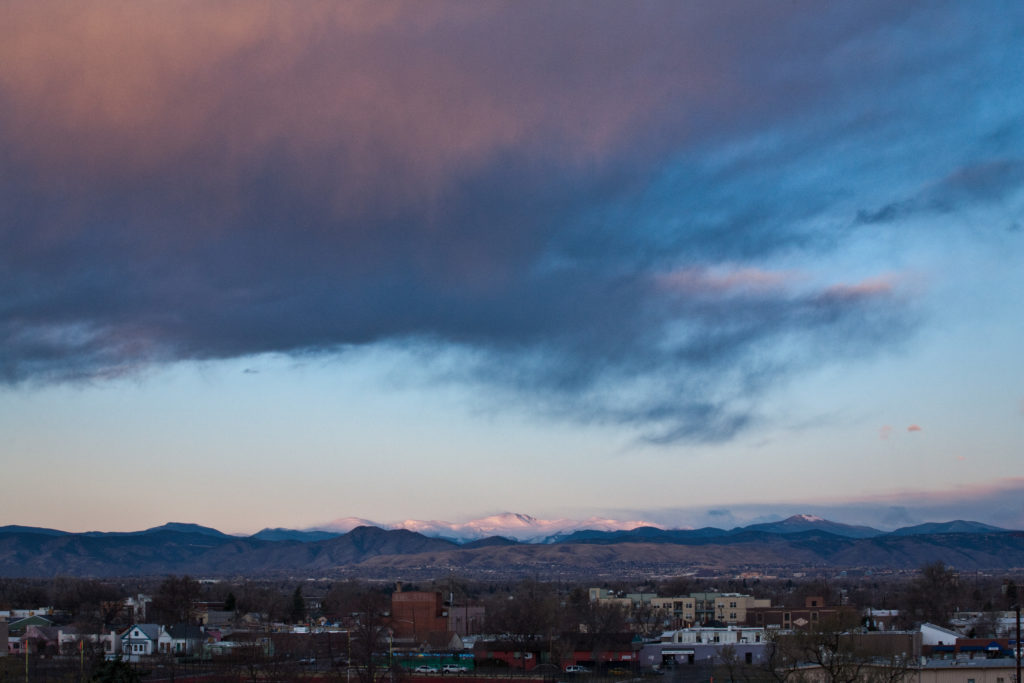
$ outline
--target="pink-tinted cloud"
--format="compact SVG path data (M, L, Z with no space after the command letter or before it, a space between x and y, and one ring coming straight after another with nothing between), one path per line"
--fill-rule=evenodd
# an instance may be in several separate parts
M826 297L840 299L861 299L888 295L892 293L894 288L890 277L880 277L868 279L852 284L839 284L828 287L822 294Z
M973 500L983 500L987 497L993 497L1024 490L1024 477L1003 477L983 482L975 482L956 485L947 489L928 491L909 489L903 489L886 493L868 495L850 498L848 502L906 502L939 504Z
M881 439L886 440L891 436L893 429L890 425L883 425L879 431L879 435Z
M923 431L921 427L915 424L912 424L907 427L907 431L910 432L918 432Z
M803 276L791 271L772 271L758 268L740 267L731 269L720 267L712 269L707 268L691 267L676 270L655 276L655 281L658 286L666 290L689 295L708 295L723 296L746 293L777 293Z
M333 195L339 210L357 206L367 191L388 187L402 199L428 202L453 180L506 148L531 149L570 164L600 164L610 154L641 142L645 128L676 117L671 107L737 97L728 54L708 41L681 38L660 13L640 14L620 5L589 6L580 14L537 5L536 12L498 3L345 3L136 3L120 0L94 5L45 0L7 8L0 32L0 88L5 96L4 125L21 156L49 173L87 161L94 172L117 179L155 172L205 151L213 163L194 171L215 182L230 184L237 168L259 163L269 152L299 161L307 182L327 172L334 180L315 189ZM629 17L630 32L609 34L603 27ZM687 125L673 125L677 140L688 136ZM660 63L645 65L655 47Z
M970 43L951 51L933 35L931 11L871 0L851 10L805 0L780 4L575 1L475 2L175 2L41 0L7 5L0 26L0 383L99 375L149 362L237 357L257 353L329 352L354 345L420 342L473 351L482 378L584 419L650 426L665 438L727 438L753 421L758 398L804 368L884 350L917 323L890 276L856 282L844 272L828 273L829 287L796 281L857 236L834 229L837 200L845 212L876 199L871 140L885 141L894 169L924 165L886 137L891 121L923 121L921 136L949 126L924 99L898 103L880 92L916 92L921 63L929 63L929 88L967 70ZM893 63L865 65L865 45L889 45L894 31L923 38L890 54Z

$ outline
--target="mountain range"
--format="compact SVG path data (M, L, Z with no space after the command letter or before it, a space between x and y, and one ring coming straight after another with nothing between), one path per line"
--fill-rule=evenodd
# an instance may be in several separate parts
M582 520L563 519L547 520L520 513L501 513L462 523L439 521L409 520L388 524L383 524L356 517L343 518L305 530L264 529L253 536L269 540L294 540L313 541L343 534L361 526L370 526L386 529L404 529L432 537L447 539L459 543L497 536L528 543L554 543L572 538L577 539L603 532L632 532L638 529L650 529L639 534L657 534L666 531L692 533L715 536L745 530L762 531L770 533L793 533L812 530L823 531L850 538L868 538L893 533L912 535L919 533L952 533L1005 530L977 522L957 520L953 522L924 524L888 532L866 526L850 525L824 519L813 515L799 514L782 520L734 528L728 531L713 527L693 530L688 528L666 530L653 523L639 520L625 521L594 517Z
M172 523L142 531L73 533L25 526L0 527L0 576L129 576L179 574L210 576L348 576L424 578L450 572L490 577L545 576L553 577L645 574L674 575L691 572L786 571L861 569L914 569L935 560L970 570L1024 568L1024 533L961 520L907 527L890 532L839 523L807 515L797 515L781 521L731 529L664 529L642 525L627 529L566 529L528 544L501 535L457 541L405 529L387 529L363 525L347 531L265 529L250 536L234 536L195 524ZM532 518L521 514L519 524L530 528Z
M323 532L334 533L344 533L360 526L372 526L388 529L404 529L428 536L449 539L460 543L495 536L500 536L523 542L548 542L581 529L606 531L627 530L643 526L654 526L648 521L623 521L594 517L582 520L562 519L549 520L537 518L526 514L506 512L461 523L432 520L409 520L388 524L383 524L360 518L343 518L296 533L303 534ZM304 535L295 538L307 539Z

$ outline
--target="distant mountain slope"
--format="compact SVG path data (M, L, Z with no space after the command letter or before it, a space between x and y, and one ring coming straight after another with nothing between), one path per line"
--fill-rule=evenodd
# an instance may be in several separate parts
M410 575L429 576L441 568L456 567L463 573L487 576L542 576L551 578L575 575L621 576L678 573L682 571L721 572L767 568L773 571L802 571L818 569L915 569L929 562L942 560L962 570L1024 567L1024 533L1014 532L981 537L962 545L951 541L952 535L899 537L887 536L868 539L856 539L812 531L789 535L754 532L709 541L700 545L636 543L602 544L588 543L544 545L535 544L411 555L373 557L362 563L360 569L378 576Z
M626 542L633 543L640 542L657 543L696 544L705 542L709 539L727 536L730 532L722 529L707 527L693 530L689 529L668 530L655 527L644 526L629 530L611 531L589 530L582 530L558 537L554 537L548 541L562 544L569 543L613 544Z
M146 535L170 531L175 532L208 536L222 538L233 538L216 529L192 523L181 523L171 522L160 526L139 531L121 532L104 532L94 531L84 532L82 535L93 537L132 536L137 536Z
M896 529L890 534L900 536L930 534L969 533L984 533L1003 532L1008 530L978 522L961 520L954 520L949 522L939 523L928 523Z
M179 574L230 575L255 575L285 572L331 572L378 555L418 553L430 550L448 550L459 547L454 543L430 538L403 530L385 530L372 527L360 527L345 535L317 542L271 541L160 528L142 533L115 533L100 535L90 533L55 536L24 531L0 532L0 576L41 577L63 575L95 577Z
M510 546L520 544L515 540L500 536L492 536L462 544L461 547L465 549L469 549L498 546Z
M760 525L726 531L720 529L672 530L642 527L633 530L576 532L555 543L522 544L500 536L463 544L406 531L363 526L322 541L233 537L198 525L172 524L132 533L70 533L11 526L0 528L0 576L47 577L59 575L96 577L183 574L198 576L326 576L353 575L430 577L449 571L493 577L540 576L551 578L586 575L677 574L683 571L741 571L755 568L781 572L814 569L913 569L938 560L964 570L1003 570L1024 568L1024 531L970 531L975 523L959 522L933 526L944 533L896 533L860 538L832 533L827 525L811 524L805 530L771 531Z
M250 538L269 541L277 541L288 540L306 542L322 541L342 535L342 532L335 532L315 530L296 530L281 528L265 528L249 537Z
M9 533L24 533L51 536L60 536L67 535L71 532L67 532L53 529L37 527L32 527L17 525L8 525L4 526L0 526L0 534Z
M857 526L834 522L814 516L801 514L792 516L783 520L775 522L750 525L741 529L748 530L765 531L771 533L787 534L796 533L812 530L828 532L840 536L852 538L868 538L882 535L886 532L866 526Z

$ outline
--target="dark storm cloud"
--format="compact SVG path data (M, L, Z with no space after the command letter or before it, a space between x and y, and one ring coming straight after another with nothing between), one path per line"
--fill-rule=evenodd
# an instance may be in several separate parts
M899 119L928 107L888 114L875 103L929 65L940 70L967 57L926 33L960 11L936 5L919 10L883 3L831 8L812 3L687 7L672 3L447 4L207 3L160 4L39 2L11 10L0 34L0 380L10 384L112 376L154 363L239 357L263 352L330 353L354 345L388 343L467 353L460 379L491 383L558 417L635 424L651 441L726 439L757 420L756 400L770 386L813 364L864 355L905 337L914 323L896 279L815 282L773 267L774 256L827 254L842 243L842 234L821 228L833 202L849 193L843 175L860 161L822 158L857 114L858 143L871 139L864 118ZM949 211L1008 189L1020 165L948 178L961 192ZM892 31L916 36L905 53L876 54Z
M938 182L909 198L890 203L873 210L860 210L857 214L856 223L865 225L895 222L915 215L942 214L955 213L974 206L995 204L1010 198L1024 186L1024 160L996 158L961 168Z

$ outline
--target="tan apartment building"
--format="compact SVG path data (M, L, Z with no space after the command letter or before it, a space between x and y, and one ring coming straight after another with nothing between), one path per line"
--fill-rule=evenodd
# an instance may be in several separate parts
M665 618L673 628L679 628L716 622L727 625L747 624L748 609L767 608L771 605L770 599L758 599L746 594L712 592L692 593L687 596L675 596L665 597L652 594L637 594L617 595L605 589L592 587L589 591L590 600L604 605L618 605L630 611L642 605L646 604L663 614Z
M689 596L657 597L650 600L652 607L663 611L674 625L683 626L716 622L728 625L747 624L747 611L754 608L763 608L770 607L771 603L769 599L758 599L749 595L734 593L693 593Z

